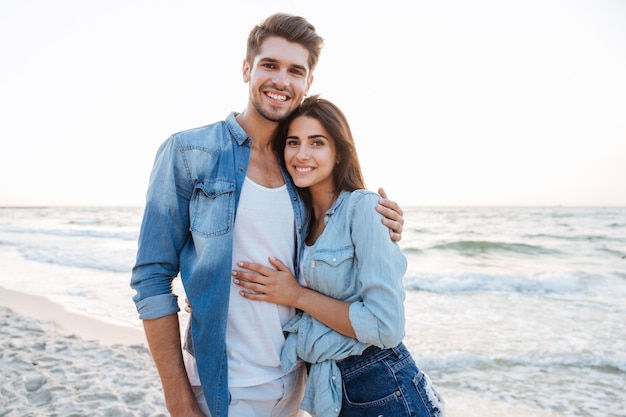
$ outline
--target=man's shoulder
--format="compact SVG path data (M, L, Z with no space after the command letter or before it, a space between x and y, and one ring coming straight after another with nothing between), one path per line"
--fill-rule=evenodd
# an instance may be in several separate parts
M188 146L206 144L208 138L211 142L217 139L224 139L228 138L225 120L215 122L205 125L184 130L174 133L171 137L181 145Z
M234 139L239 142L243 141L247 137L242 129L235 120L235 113L231 113L226 119L201 126L180 131L170 136L180 145L186 147L200 147L211 146Z

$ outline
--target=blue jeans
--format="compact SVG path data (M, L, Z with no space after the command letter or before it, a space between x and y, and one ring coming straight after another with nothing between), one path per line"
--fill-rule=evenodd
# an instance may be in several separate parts
M396 416L431 417L445 417L445 403L426 375L418 369L412 357L404 345L401 343L394 348L383 350L374 346L368 348L359 356L352 356L337 362L342 375L343 389L342 409L339 417L347 417L368 415L389 417Z

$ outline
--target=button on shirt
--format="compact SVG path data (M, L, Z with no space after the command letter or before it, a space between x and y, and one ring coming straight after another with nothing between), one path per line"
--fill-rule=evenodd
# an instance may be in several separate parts
M139 239L137 257L131 279L131 287L137 292L133 298L141 319L154 319L179 312L177 300L171 289L172 281L179 273L193 312L190 320L193 337L193 348L206 399L213 417L225 416L228 409L227 359L225 339L231 271L234 220L240 194L249 163L251 141L235 119L236 114L232 113L224 121L175 134L163 143L157 152L151 176ZM294 211L298 245L300 245L304 214L304 209L289 177L283 172Z
M281 361L286 370L294 369L299 357L311 364L305 395L301 408L319 416L337 415L341 407L341 374L335 362L352 355L359 355L369 346L374 345L384 349L394 347L402 341L405 327L403 278L408 264L398 244L390 239L388 230L381 222L382 216L374 212L380 196L372 192L360 190L349 193L343 191L326 214L328 219L324 231L313 246L309 248L301 263L303 277L309 287L334 298L352 303L349 309L349 317L357 338L341 335L305 313L297 316L283 328L288 334Z

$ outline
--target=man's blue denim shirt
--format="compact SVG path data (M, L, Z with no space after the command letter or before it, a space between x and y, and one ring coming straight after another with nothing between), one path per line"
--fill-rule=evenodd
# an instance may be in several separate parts
M231 275L233 228L240 194L249 164L251 140L235 119L236 113L231 113L224 121L174 134L162 144L157 153L150 179L144 215L139 237L136 263L132 271L131 286L137 293L133 298L142 321L178 313L179 309L176 295L172 294L172 281L179 273L192 309L191 323L194 351L205 396L213 417L227 416L229 400L225 336ZM302 240L305 209L288 175L282 171L291 197L296 222L295 230L298 249Z

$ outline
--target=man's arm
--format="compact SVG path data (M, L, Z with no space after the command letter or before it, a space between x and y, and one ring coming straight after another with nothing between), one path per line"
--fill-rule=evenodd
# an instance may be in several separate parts
M397 203L388 199L387 195L383 188L379 188L378 192L381 198L377 207L376 208L377 211L385 217L382 219L382 223L390 229L390 235L391 239L397 242L401 241L404 221L403 215L403 211Z
M162 384L166 406L172 417L206 417L199 408L196 397L191 388L183 361L178 317L177 313L151 320L143 320L144 329L149 347Z
M162 384L166 407L172 417L204 417L198 406L196 397L190 385L183 360L180 330L177 312L179 311L177 297L172 291L172 281L180 272L180 252L189 238L190 221L189 216L189 199L193 192L194 183L188 176L188 165L180 150L180 138L174 135L161 144L157 152L150 177L143 218L138 241L137 259L132 271L131 286L136 292L133 298L142 321L148 345Z

